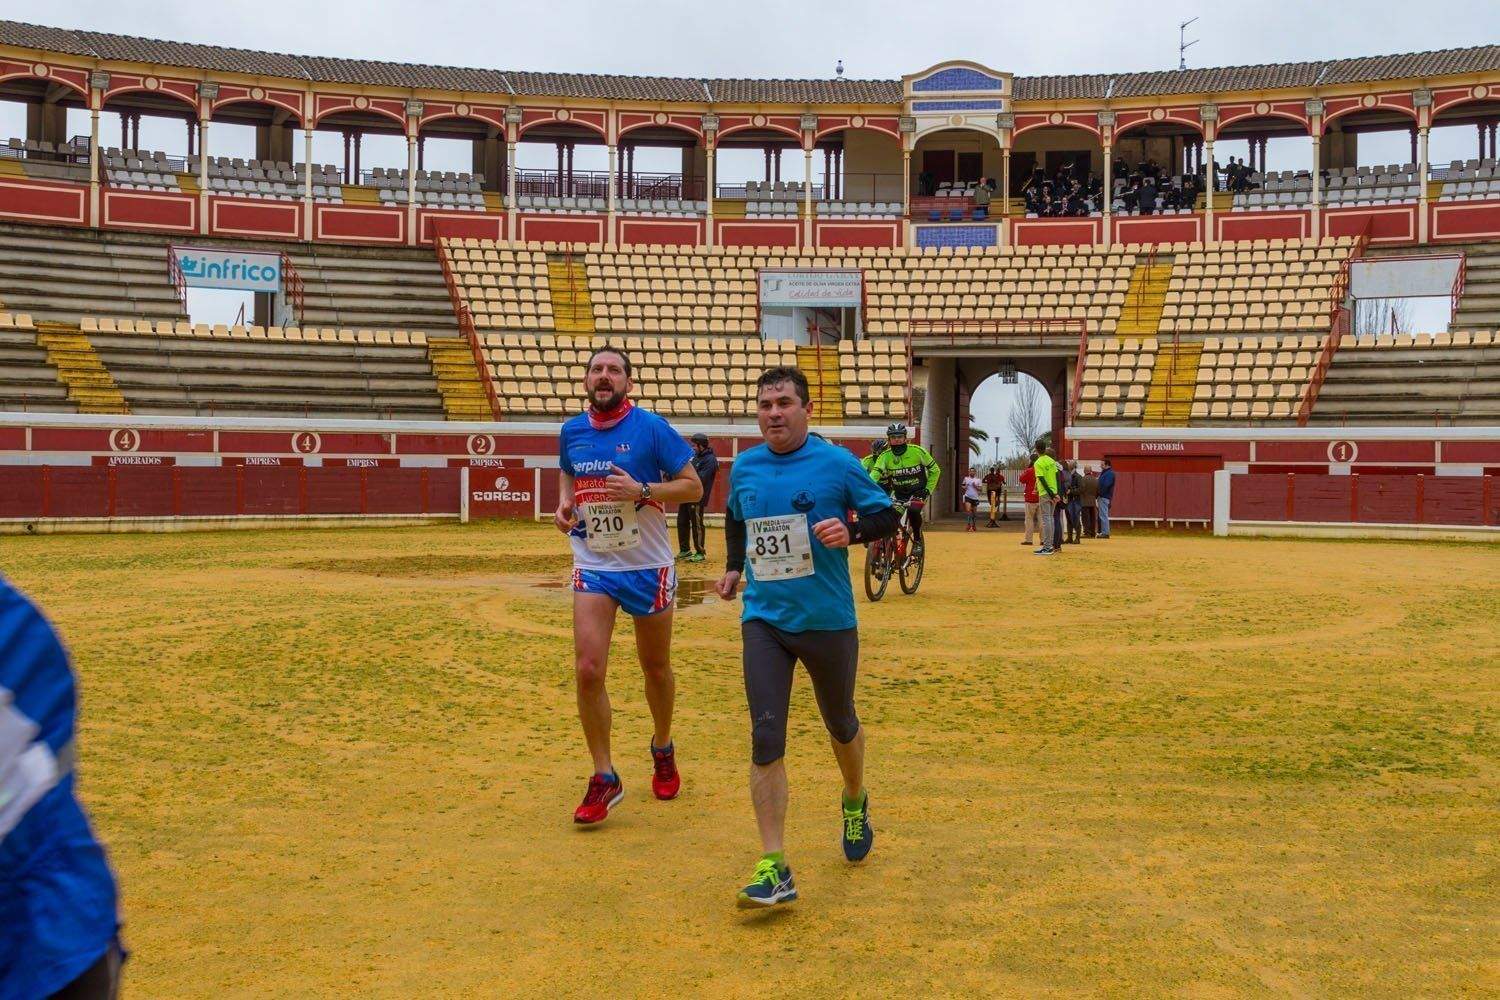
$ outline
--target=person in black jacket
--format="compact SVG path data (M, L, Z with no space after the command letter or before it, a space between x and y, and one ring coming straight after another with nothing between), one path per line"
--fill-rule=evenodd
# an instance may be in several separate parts
M703 494L697 502L679 504L677 525L679 544L677 558L691 562L705 562L705 531L704 514L710 498L719 463L706 435L700 432L692 435L690 439L694 450L692 463L703 485Z

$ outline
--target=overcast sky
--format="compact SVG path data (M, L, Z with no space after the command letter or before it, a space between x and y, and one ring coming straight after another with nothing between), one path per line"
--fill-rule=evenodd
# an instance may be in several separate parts
M1026 4L896 0L768 0L715 3L710 0L569 0L561 4L443 0L364 0L357 4L277 0L212 5L180 0L66 0L21 11L11 4L6 16L58 26L284 52L504 69L718 77L831 77L840 58L850 78L894 78L951 58L967 58L1020 76L1171 69L1178 64L1178 22L1199 18L1188 30L1188 66L1199 67L1318 60L1500 43L1500 0L1447 0L1434 7L1408 0L1325 0L1316 4L1286 0L1203 3L1179 0L1127 3L1096 0ZM1433 137L1433 161L1476 156L1473 135L1455 129ZM1406 161L1406 138L1393 135L1387 142L1361 142L1361 163ZM1005 394L988 385L974 401L980 424L1000 430ZM1272 142L1269 167L1305 167L1305 139ZM183 153L181 127L158 131L144 123L141 145ZM399 139L391 137L389 151L378 141L366 142L365 166L405 163ZM212 153L247 156L247 137L220 128ZM462 149L429 148L429 166L465 168ZM0 109L0 130L16 136L13 107ZM547 166L549 153L534 147L522 166ZM314 158L333 162L337 140L329 136ZM720 158L720 178L738 181L736 164ZM588 152L580 146L577 169L597 169ZM640 170L668 169L668 165L637 161ZM105 124L105 144L118 143ZM742 168L750 177L753 153Z

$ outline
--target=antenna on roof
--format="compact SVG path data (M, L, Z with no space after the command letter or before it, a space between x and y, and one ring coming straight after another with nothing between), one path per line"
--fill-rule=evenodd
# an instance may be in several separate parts
M1190 41L1186 41L1185 36L1185 31L1187 27L1196 22L1199 18L1195 17L1179 25L1179 71L1186 70L1186 65L1185 54L1188 48L1198 43L1197 39Z
M842 80L845 70L844 66L840 58L837 62L835 69L836 79L838 80Z

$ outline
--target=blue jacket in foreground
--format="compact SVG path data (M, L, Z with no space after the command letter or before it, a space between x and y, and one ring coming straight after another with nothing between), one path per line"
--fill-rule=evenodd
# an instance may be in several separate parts
M74 775L71 766L76 715L76 689L67 657L51 626L26 599L0 577L0 1000L31 1000L52 995L76 979L103 955L118 932L116 886L105 856L74 793Z

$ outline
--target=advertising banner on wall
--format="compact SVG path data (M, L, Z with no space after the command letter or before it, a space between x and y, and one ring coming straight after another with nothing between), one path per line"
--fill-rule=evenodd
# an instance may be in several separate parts
M539 470L522 468L508 469L497 467L471 467L468 471L468 516L472 519L495 518L531 518L535 515Z
M811 307L823 308L858 307L862 305L862 271L857 269L842 270L830 269L801 270L793 269L762 269L758 272L760 304L762 308Z
M281 254L187 246L173 246L172 251L176 257L187 287L222 289L278 294L282 289Z

